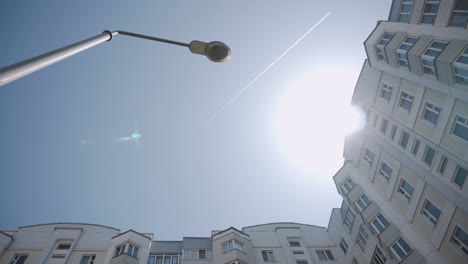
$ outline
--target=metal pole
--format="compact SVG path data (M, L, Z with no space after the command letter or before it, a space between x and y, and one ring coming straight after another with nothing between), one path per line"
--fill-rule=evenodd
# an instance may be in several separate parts
M17 63L0 69L0 86L4 85L8 83L24 76L62 60L87 49L88 49L101 43L112 39L112 36L116 33L108 31L104 31L104 32L96 36L75 43L29 59Z

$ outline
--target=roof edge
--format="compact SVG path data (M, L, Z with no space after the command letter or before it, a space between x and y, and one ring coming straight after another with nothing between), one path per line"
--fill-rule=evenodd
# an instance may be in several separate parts
M18 229L22 229L27 228L40 226L53 225L67 224L72 225L84 225L93 226L102 227L115 230L120 232L120 229L115 228L113 227L97 224L84 223L72 222L55 222L53 223L47 223L31 225L24 226L18 227Z

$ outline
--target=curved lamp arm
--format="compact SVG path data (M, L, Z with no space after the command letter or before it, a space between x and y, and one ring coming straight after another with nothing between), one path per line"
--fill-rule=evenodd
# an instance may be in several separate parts
M118 35L122 35L145 39L159 42L188 47L192 53L204 55L213 62L223 62L229 59L231 51L229 47L223 43L216 41L208 43L194 40L190 44L140 34L124 31L109 31L107 30L98 35L49 52L8 66L0 68L0 86L4 85L10 82L62 60L95 46L101 43L112 40L113 36Z

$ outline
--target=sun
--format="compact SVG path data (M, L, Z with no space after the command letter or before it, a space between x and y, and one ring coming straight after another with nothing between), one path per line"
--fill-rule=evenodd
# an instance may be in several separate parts
M306 77L287 88L277 105L273 120L275 137L281 153L298 169L313 172L334 173L342 164L342 156L345 136L362 129L364 123L364 119L361 109L350 106L352 93L357 79L350 74L342 74L338 79L336 75L337 69L328 70L323 69L314 71Z

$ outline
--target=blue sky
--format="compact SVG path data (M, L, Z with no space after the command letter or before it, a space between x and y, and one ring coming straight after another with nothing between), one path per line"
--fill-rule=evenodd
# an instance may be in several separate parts
M232 48L232 60L217 65L200 56L191 54L185 48L121 36L0 88L0 141L1 213L0 230L15 229L19 226L51 222L85 222L154 233L157 239L179 239L183 236L210 236L210 230L280 221L298 222L327 226L331 210L342 205L331 177L342 165L343 139L334 137L332 132L348 104L365 56L363 42L379 20L387 19L391 0L334 1L137 1L32 1L17 0L0 2L1 67L109 30L119 29L187 42L194 39L204 41L221 40ZM299 141L301 154L294 153L298 147L290 147L282 129L291 126L294 132L302 129L279 120L290 104L302 106L300 124L309 124L307 132ZM212 120L212 116L328 12L332 14L251 86L244 94ZM128 136L136 129L143 135L139 142L116 140ZM297 163L300 155L308 157ZM303 98L297 104L294 98Z

